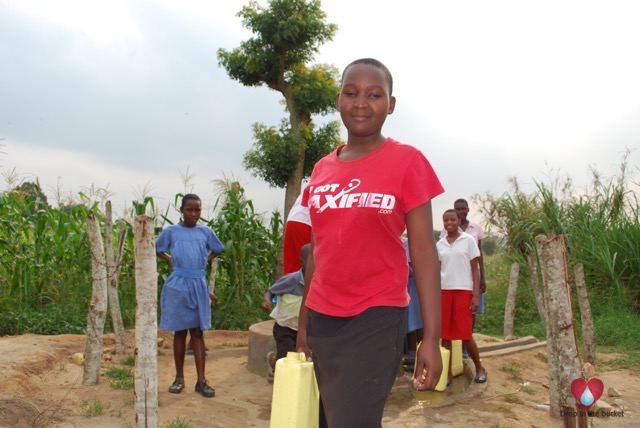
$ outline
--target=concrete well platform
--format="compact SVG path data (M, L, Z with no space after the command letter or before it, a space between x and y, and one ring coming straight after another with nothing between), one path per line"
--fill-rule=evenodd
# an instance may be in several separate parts
M273 332L274 320L269 320L254 324L249 327L248 346L248 360L247 367L250 372L260 375L266 376L268 369L266 356L268 352L276 352L276 345L273 336Z

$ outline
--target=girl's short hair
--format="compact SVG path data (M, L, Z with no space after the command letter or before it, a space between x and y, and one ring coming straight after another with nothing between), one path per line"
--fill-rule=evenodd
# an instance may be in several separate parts
M188 200L195 200L201 202L201 200L199 196L195 194L187 194L183 196L181 204L181 208L184 208L185 205Z
M393 78L391 73L387 67L383 63L376 59L372 58L362 58L354 61L347 65L344 70L342 74L342 79L344 79L344 75L349 68L354 65L360 64L364 64L373 66L378 68L383 71L388 82L389 86L389 95L392 95L393 89Z
M444 217L447 213L451 213L450 212L455 214L458 218L460 217L458 212L455 209L451 208L452 209L447 209L443 214L443 219Z

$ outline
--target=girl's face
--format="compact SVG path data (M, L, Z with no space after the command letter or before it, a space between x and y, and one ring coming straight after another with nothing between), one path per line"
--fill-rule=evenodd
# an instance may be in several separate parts
M377 67L367 64L356 64L351 66L345 71L341 90L337 97L337 106L344 124L348 131L350 137L364 138L369 137L380 137L382 128L387 116L392 113L395 107L395 98L389 94L389 83L383 71Z
M446 231L450 233L457 231L460 225L460 220L456 212L446 212L443 216L443 224Z
M183 225L187 227L192 227L196 226L201 215L201 201L190 199L186 201L184 206L179 209L183 215Z

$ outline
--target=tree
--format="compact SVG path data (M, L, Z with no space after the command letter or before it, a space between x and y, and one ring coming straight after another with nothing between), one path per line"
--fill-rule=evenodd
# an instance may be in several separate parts
M265 86L282 94L289 114L289 126L281 124L280 131L254 124L255 148L248 152L244 160L245 167L275 187L286 187L285 200L285 218L299 193L303 178L311 171L304 166L318 159L318 149L323 154L337 145L339 140L337 125L329 125L316 131L311 119L312 114L326 115L334 110L336 95L339 89L337 82L338 71L333 67L326 65L308 65L322 44L332 39L337 29L337 25L324 22L326 15L321 9L320 0L271 0L266 8L253 1L238 13L245 27L257 36L241 43L240 47L230 50L218 49L219 64L224 67L231 78L246 86Z

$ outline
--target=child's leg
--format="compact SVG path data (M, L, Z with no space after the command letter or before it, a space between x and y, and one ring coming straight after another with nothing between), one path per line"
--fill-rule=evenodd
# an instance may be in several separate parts
M197 375L197 379L199 383L205 380L205 357L204 342L203 333L200 328L194 328L189 330L191 337L192 344L193 348L196 367Z
M184 375L183 370L184 366L186 342L187 330L177 331L174 334L173 348L174 354L174 359L176 370L176 377L184 379Z
M484 375L486 379L486 372L482 365L479 355L478 347L474 339L469 340L462 341L466 348L469 354L474 363L476 370L477 376Z

